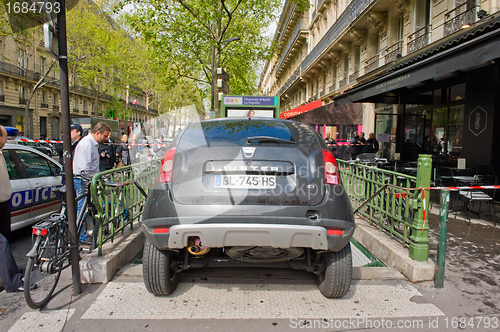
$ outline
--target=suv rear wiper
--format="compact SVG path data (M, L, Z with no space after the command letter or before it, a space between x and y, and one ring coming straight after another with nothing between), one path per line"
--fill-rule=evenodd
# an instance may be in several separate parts
M276 143L291 144L295 144L295 142L293 141L280 138L273 137L267 136L256 136L252 137L248 137L247 140L247 144L251 144L252 142L257 141L260 143Z

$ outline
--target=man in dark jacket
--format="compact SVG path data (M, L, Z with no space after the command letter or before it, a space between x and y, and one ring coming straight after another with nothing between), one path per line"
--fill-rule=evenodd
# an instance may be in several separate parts
M365 153L375 153L379 151L379 143L375 137L374 133L369 133L369 137L367 141L366 140Z
M104 144L99 144L100 159L99 166L99 171L101 172L114 168L116 159L114 142L112 138L109 138L108 142L104 142Z
M356 160L357 155L361 153L359 152L358 151L358 145L356 144L360 144L359 142L360 138L357 132L354 132L353 138L350 141L351 160Z
M74 154L74 151L77 145L81 139L82 138L83 130L80 124L73 124L70 126L71 144L72 142L71 149L72 154ZM59 160L60 164L63 164L63 143L57 143L55 148L59 156Z

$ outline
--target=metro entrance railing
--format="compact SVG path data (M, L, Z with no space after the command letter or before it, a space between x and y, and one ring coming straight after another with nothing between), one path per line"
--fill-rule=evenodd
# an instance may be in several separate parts
M367 165L353 161L346 161L337 159L338 166L344 187L352 201L354 210L361 218L378 227L380 232L385 232L409 249L409 257L418 261L427 261L429 252L428 223L428 208L429 200L425 201L425 197L429 197L429 191L420 189L430 187L432 160L431 155L419 155L417 167L417 176L412 176Z

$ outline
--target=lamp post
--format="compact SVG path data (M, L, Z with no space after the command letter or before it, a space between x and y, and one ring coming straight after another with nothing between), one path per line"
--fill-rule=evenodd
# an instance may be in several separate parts
M211 105L211 110L215 111L215 116L216 118L220 117L220 106L216 96L217 84L217 69L220 65L220 61L221 47L224 44L228 44L231 42L240 40L240 37L235 37L219 42L217 42L217 46L212 46L212 66L211 68L212 74Z

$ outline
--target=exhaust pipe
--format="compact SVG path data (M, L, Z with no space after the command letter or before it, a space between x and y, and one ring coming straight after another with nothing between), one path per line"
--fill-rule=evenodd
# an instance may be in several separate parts
M196 256L200 256L206 254L210 249L211 248L202 246L201 239L197 236L190 236L192 237L188 237L188 241L187 250L191 255Z

